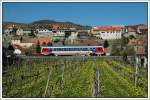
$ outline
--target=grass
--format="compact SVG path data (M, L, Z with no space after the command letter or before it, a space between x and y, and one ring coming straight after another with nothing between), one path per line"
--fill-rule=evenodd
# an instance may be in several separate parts
M93 93L94 73L94 64L93 60L87 59L68 59L70 60L63 59L57 60L59 59L55 59L29 60L29 59L23 62L22 63L21 61L19 65L12 65L8 68L6 73L4 74L3 75L3 83L2 81L3 89L3 96L4 98L15 97L21 98L34 97L38 98L39 97L45 97L49 98L54 97L71 97L69 98L76 97L81 97L79 98L88 97L93 97ZM140 68L139 71L138 83L138 87L134 87L134 80L130 80L135 78L133 77L135 73L134 69L119 62L115 61L110 61L98 59L96 61L97 69L100 73L99 79L100 81L99 86L100 90L99 97L108 97L106 98L113 97L111 98L116 97L115 98L119 97L123 98L128 97L147 97L147 87L148 89L147 80L147 73L145 68ZM48 79L49 76L48 88L47 86L47 91L45 90Z

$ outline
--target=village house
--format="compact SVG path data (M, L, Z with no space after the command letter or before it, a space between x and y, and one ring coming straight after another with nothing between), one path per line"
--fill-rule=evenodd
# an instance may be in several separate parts
M3 33L9 35L13 30L14 29L10 27L6 29L4 29Z
M29 35L31 33L31 29L29 28L23 28L23 34L25 35Z
M40 37L52 37L52 32L53 34L52 30L41 28L40 29L36 29L37 33L38 33L37 36Z
M145 33L148 33L148 29L147 25L139 25L137 28L137 30L138 34L142 34L141 35Z
M38 28L40 29L36 29L37 33L41 34L44 33L42 34L46 33L49 33L53 31L48 29L42 28Z
M107 26L103 26L101 27L93 27L91 31L93 35L100 38L105 40L106 39L110 40L111 39L121 39L123 31L123 28L121 27L117 27Z
M52 36L55 37L64 37L65 35L65 30L58 30L56 31L52 31Z
M134 39L129 39L128 45L133 46L147 46L148 44L147 45L147 41L146 37L144 38L135 39L133 38Z
M18 28L16 31L16 35L21 36L23 35L23 29L22 28Z
M111 48L104 48L105 54L106 56L110 56L112 51Z
M77 38L78 32L76 31L67 31L68 34L71 34L67 37L66 41L69 41L69 44L74 44L74 42ZM68 44L68 43L67 42L67 44Z
M146 38L134 39L135 38L131 39L130 39L128 44L129 46L133 46L136 54L139 58L138 58L141 63L140 67L141 66L142 66L146 67L147 65L147 58L146 49L149 49L147 48L148 42Z
M77 37L78 35L78 38L87 38L88 39L90 35L90 30L79 30L77 31L78 33Z
M60 29L60 26L57 24L52 24L49 26L53 29L51 30L55 30L55 31Z
M19 45L21 47L25 48L29 48L33 46L33 43L29 42L21 42L21 40L19 39L12 39L11 42L12 45Z
M132 35L132 36L136 37L136 29L129 27L128 26L125 30L125 33L123 35L126 37L128 37Z
M52 43L52 38L48 37L36 37L38 38L34 38L31 40L34 47L38 45L38 44L41 45L48 45Z

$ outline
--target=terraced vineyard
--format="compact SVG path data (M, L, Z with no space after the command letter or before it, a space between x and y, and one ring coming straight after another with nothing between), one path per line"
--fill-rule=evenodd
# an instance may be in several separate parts
M115 60L101 59L97 58L93 60L93 59L83 57L77 58L70 57L66 58L55 58L49 57L51 58L30 58L21 60L19 64L15 65L7 66L7 70L3 73L3 79L2 86L3 84L3 89L2 93L4 98L14 97L23 98L34 97L38 98L43 97L49 98L50 97L77 97L86 98L95 97L104 98L117 97L115 98L121 97L119 98L128 97L147 97L148 86L147 83L147 72L146 68L140 68L138 72L138 79L136 88L134 84L135 76L135 68L132 66L126 65L120 62Z

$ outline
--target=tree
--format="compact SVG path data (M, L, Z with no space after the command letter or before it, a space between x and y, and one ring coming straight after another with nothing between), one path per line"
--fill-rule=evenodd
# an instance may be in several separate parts
M43 41L42 46L46 46L46 42L44 42Z
M104 43L104 48L107 48L109 45L107 40L105 40Z
M36 37L35 32L34 34L34 30L31 30L31 33L29 33L29 36Z
M112 45L112 51L111 55L114 56L120 56L121 55L120 52L121 51L120 48L117 47L117 45Z
M48 41L47 46L52 46L52 44L53 43L49 42Z
M9 45L7 49L11 51L14 51L14 47L9 43Z
M63 39L62 44L65 45L65 39Z
M122 55L123 55L123 60L126 64L128 59L127 57L127 53L124 51Z
M23 38L21 36L20 41L21 42L22 42Z
M130 35L129 38L132 39L134 38L135 40L135 36L134 35Z
M145 48L145 55L148 59L148 45L146 45Z
M122 46L126 46L128 44L129 40L129 39L123 36L122 37L121 44Z
M39 39L36 47L36 53L40 53L41 49Z
M14 26L11 32L11 33L15 33L16 35L17 28L15 27Z

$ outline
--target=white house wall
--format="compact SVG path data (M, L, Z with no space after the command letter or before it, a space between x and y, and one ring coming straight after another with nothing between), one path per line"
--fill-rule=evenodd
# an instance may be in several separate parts
M100 32L100 37L103 39L109 39L107 40L112 39L121 39L122 33L123 32Z

